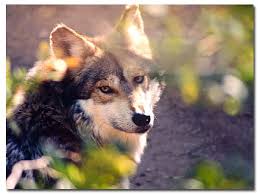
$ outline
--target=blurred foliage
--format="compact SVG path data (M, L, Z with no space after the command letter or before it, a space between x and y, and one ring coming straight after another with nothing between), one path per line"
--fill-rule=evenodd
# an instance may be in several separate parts
M154 38L151 43L158 66L164 70L164 75L168 88L174 89L178 90L185 104L209 108L217 108L222 110L229 115L234 116L244 112L247 105L254 105L254 7L250 5L208 6L149 6L143 6L143 11L148 15L154 19L148 24L156 26ZM223 164L216 161L210 161L206 160L190 167L192 172L183 183L180 189L251 189L254 187L253 166L246 163L241 157L233 158L229 156Z
M13 106L15 106L15 94L17 94L21 88L21 84L24 80L26 73L26 69L24 68L18 68L13 71L15 72L11 72L11 64L10 59L7 59L6 62L6 106L7 116L9 115Z
M46 41L41 41L39 44L37 51L37 56L38 60L44 61L44 60L48 59L48 58L50 55L49 47L49 43Z
M73 184L75 188L80 189L109 189L118 188L123 178L132 175L135 171L136 165L134 161L127 156L125 152L120 151L115 145L118 144L112 144L101 148L94 146L87 145L85 151L81 156L80 164L68 163L64 162L58 158L54 158L52 165L54 169L61 173Z
M23 95L27 92L31 92L36 89L38 85L41 80L41 75L45 73L44 71L39 71L37 75L33 76L32 79L26 79L27 70L23 67L16 68L12 68L10 59L7 56L6 63L6 104L7 116L9 117L12 111L17 105L21 103L23 99ZM39 61L43 61L48 59L49 55L49 44L45 41L41 41L37 50L37 57ZM50 72L47 72L49 77L50 76L51 76Z
M117 189L121 188L123 189L121 184L124 179L125 178L133 175L136 170L136 163L126 155L126 151L119 148L117 143L111 144L101 147L96 146L90 142L85 145L86 146L82 153L74 153L69 156L60 150L51 145L45 147L46 150L45 155L51 156L50 168L53 173L46 173L51 171L42 169L37 175L34 180L31 179L21 178L19 182L19 188L26 189Z
M254 76L254 7L251 5L233 5L229 6L159 6L160 14L155 9L156 6L144 6L144 12L153 17L160 20L160 36L152 40L152 45L155 56L161 68L165 70L165 78L169 87L174 87L179 90L184 102L188 104L195 104L220 108L230 115L236 115L242 111L245 103L249 102L253 102ZM225 78L231 76L235 79L228 85L230 92L225 87ZM241 97L240 93L246 94ZM182 17L187 15L190 17ZM155 23L159 21L155 20Z
M222 166L219 162L208 160L203 160L194 165L189 172L187 177L189 177L182 182L182 188L187 189L216 189L220 190L231 189L253 189L254 185L252 174L253 174L252 170L249 165L243 160L239 157L234 158L229 158L224 161ZM233 164L235 160L238 164Z

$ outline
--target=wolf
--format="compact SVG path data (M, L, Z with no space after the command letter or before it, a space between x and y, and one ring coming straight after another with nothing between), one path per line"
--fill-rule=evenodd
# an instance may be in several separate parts
M50 34L50 46L51 60L56 61L51 68L48 62L39 62L29 71L26 80L33 79L36 75L43 77L35 92L24 92L22 102L14 109L11 118L7 118L7 177L11 174L13 166L18 162L24 160L34 160L43 156L42 144L54 143L60 149L78 152L82 148L82 144L90 139L100 146L108 144L115 140L127 145L129 149L129 155L136 163L140 163L142 155L146 146L147 135L154 123L154 107L160 98L164 85L155 80L151 79L150 75L153 59L149 41L144 29L144 25L138 5L131 5L126 7L114 30L103 36L95 37L90 37L79 33L64 24L58 24ZM11 129L14 122L20 132L18 133ZM59 74L58 79L50 79L50 75ZM28 172L24 176L34 176Z

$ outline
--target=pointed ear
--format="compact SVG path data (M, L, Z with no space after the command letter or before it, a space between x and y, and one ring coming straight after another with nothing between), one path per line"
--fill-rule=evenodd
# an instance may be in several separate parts
M133 27L140 32L144 32L144 27L143 20L141 16L140 10L139 9L139 5L127 5L125 8L125 10L121 17L117 26L116 27L119 32L123 32L128 30L131 27Z
M116 32L119 32L120 36L119 36L121 40L128 48L129 49L137 54L150 59L152 58L152 54L148 38L144 31L144 25L138 5L127 5L120 19L118 24L116 26Z
M50 35L50 42L51 54L57 58L59 58L63 59L69 57L74 57L79 59L80 60L84 59L88 56L90 56L94 54L96 49L94 44L91 42L85 39L84 37L65 25L63 24L59 24L58 26L54 28Z

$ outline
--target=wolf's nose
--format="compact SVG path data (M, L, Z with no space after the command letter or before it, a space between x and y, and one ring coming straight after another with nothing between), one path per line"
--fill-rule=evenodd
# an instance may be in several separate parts
M143 127L149 124L150 122L150 116L145 115L137 113L134 113L133 117L132 118L133 122L138 126Z

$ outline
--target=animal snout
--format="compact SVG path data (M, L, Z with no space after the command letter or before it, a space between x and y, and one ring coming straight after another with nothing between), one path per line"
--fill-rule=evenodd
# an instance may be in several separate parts
M137 126L144 127L148 125L149 125L151 117L150 119L150 116L144 115L145 114L134 113L133 117L132 118L133 121Z

